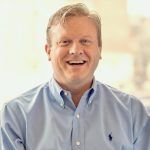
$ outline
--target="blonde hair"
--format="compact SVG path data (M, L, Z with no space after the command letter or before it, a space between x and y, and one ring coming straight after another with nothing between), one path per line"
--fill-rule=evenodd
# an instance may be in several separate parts
M89 10L86 5L85 5L81 3L77 3L77 4L68 5L61 8L52 15L49 19L49 20L46 32L47 40L47 41L51 46L51 38L49 32L51 29L53 25L61 24L63 25L68 17L81 16L86 16L92 20L95 24L97 29L97 35L99 47L102 47L101 32L101 20L99 16L96 12L93 12L89 11Z

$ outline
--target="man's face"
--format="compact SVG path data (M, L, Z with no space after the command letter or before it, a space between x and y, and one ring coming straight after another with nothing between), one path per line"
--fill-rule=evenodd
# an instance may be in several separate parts
M65 23L62 25L58 24L53 26L50 33L51 37L51 46L47 45L45 47L47 53L49 58L51 61L54 73L54 78L61 84L65 86L72 84L74 86L87 84L87 83L92 81L94 72L98 64L101 53L101 49L98 45L97 32L95 24L87 17L72 17L67 19Z

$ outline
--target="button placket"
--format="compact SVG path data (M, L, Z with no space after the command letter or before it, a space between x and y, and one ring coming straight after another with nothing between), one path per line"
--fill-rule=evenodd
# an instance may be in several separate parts
M74 147L73 145L74 149L75 150L79 150L81 145L81 142L79 138L80 138L80 132L79 134L80 128L80 114L77 112L75 112L73 122L73 129L72 140Z
M80 141L76 141L76 145L79 146L80 145Z
M78 148L79 149L81 143L78 139L76 142L76 145ZM79 122L80 114L78 112L76 116L78 123L79 124ZM80 126L78 124L78 126L79 128ZM78 128L78 130L79 130L79 129ZM79 137L79 134L78 135Z
M74 130L73 128L72 136L73 134L72 142L73 146L73 150L79 150L84 149L84 134L85 136L84 131L84 116L83 118L84 112L86 110L83 110L87 108L85 107L87 104L85 98L85 96L83 96L82 99L81 99L79 104L75 111L73 122L74 125L72 126L76 128Z
M80 115L78 114L76 116L78 120L80 117Z

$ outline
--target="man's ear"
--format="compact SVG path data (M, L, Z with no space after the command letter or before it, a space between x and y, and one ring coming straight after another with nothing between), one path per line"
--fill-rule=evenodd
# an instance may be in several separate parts
M48 57L49 62L51 59L50 54L51 50L49 45L47 44L45 44L45 51Z

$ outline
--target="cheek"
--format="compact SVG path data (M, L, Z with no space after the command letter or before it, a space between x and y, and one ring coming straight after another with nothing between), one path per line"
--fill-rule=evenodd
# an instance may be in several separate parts
M100 59L100 55L98 52L93 54L92 53L91 60L94 68L95 65L95 68L98 64Z
M89 50L87 55L89 56L89 59L90 57L93 61L97 61L100 57L100 52L97 48L96 50L92 49L90 51Z
M54 51L54 55L59 58L63 57L65 54L66 56L67 50L66 48L56 48Z
M58 65L63 65L63 61L65 56L65 51L62 49L56 49L52 51L51 56L52 63Z
M94 53L95 57L95 58L99 60L101 57L101 49L98 47L97 47Z

